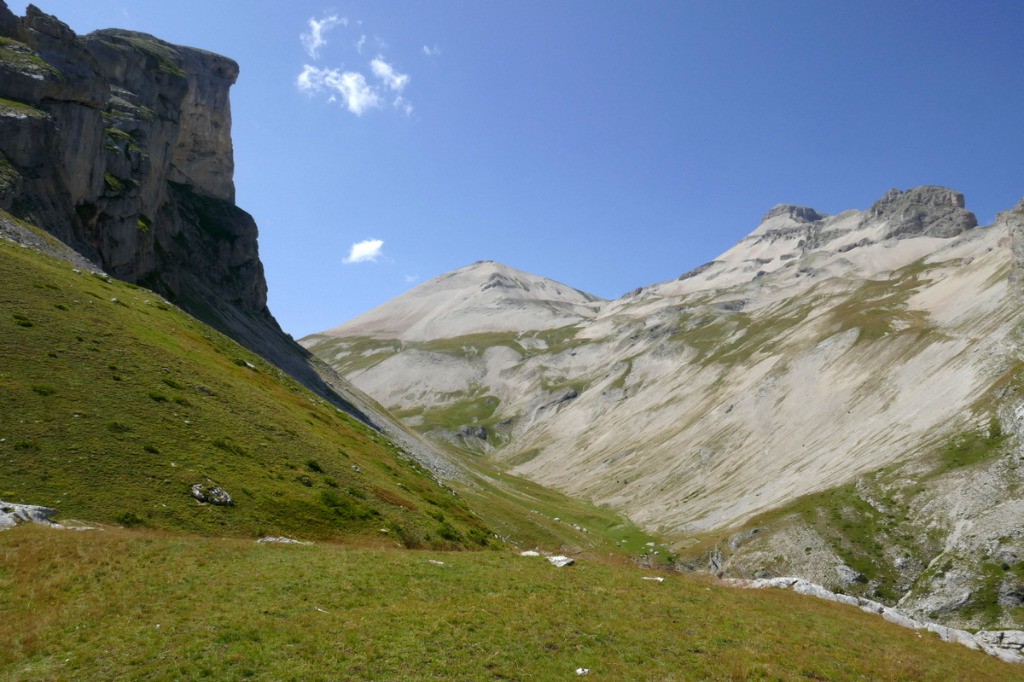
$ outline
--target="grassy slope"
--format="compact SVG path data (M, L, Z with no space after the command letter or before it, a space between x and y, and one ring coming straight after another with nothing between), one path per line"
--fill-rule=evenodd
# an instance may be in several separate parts
M0 465L0 500L55 506L63 516L165 529L242 536L285 534L316 538L395 537L412 546L474 546L486 538L485 526L459 499L383 438L311 394L274 367L143 289L74 270L70 264L0 241ZM194 483L219 484L235 498L234 507L199 505L189 494Z
M445 554L363 550L334 546L266 546L238 540L177 537L134 531L61 532L24 526L0 535L0 675L11 680L212 679L334 680L339 679L569 679L583 666L597 679L660 679L999 680L1024 679L1024 669L900 628L858 610L779 591L741 591L670 574L663 583L643 580L636 569L586 562L560 570L543 561L490 552Z

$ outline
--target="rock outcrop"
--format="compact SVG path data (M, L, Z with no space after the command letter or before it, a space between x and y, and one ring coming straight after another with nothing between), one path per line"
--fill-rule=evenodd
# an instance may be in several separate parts
M0 530L6 529L22 523L33 523L55 527L62 527L50 520L57 513L56 509L42 506L11 503L0 500Z
M973 213L966 210L964 196L960 193L944 187L924 186L904 191L893 189L888 192L868 210L868 218L888 221L887 238L901 238L917 236L948 238L957 236L967 230L978 226L977 220Z
M0 52L0 162L4 180L0 192L0 208L43 227L118 278L148 286L176 302L218 300L277 327L266 306L267 287L258 254L256 225L250 216L234 205L233 168L228 92L238 75L238 65L230 59L197 49L175 46L143 33L105 29L79 38L68 26L30 5L24 18L18 19L0 2L4 31Z
M902 627L935 634L943 641L960 644L972 649L978 649L1007 662L1024 664L1024 631L1015 630L979 631L973 633L935 623L913 619L897 610L872 600L833 592L820 585L796 577L782 577L777 578L750 580L724 579L724 584L747 589L789 589L797 593L854 606L868 613L880 615L886 620Z

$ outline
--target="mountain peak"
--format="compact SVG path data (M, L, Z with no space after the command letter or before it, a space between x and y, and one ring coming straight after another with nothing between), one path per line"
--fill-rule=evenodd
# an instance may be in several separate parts
M322 333L329 336L368 336L400 339L406 341L421 341L487 332L512 332L527 328L559 328L592 318L601 299L550 279L531 274L492 260L482 260L438 276L352 320Z
M808 207L804 206L785 204L778 204L766 213L762 218L761 223L764 223L775 218L782 217L788 218L794 222L801 223L809 223L821 220L828 216Z

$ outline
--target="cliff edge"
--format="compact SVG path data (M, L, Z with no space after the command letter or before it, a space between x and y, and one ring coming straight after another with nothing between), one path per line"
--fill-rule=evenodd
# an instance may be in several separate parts
M43 228L116 278L145 286L269 360L331 403L387 434L434 471L449 476L457 475L450 465L382 414L374 403L317 360L283 332L267 307L267 286L257 244L258 228L250 215L235 205L229 91L240 71L234 60L199 49L174 45L144 33L109 28L80 36L58 19L29 4L24 17L18 17L0 0L0 211Z

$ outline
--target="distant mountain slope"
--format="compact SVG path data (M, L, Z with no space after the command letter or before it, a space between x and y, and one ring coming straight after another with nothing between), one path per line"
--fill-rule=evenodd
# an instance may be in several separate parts
M961 195L940 186L889 192L868 210L826 216L805 207L779 206L747 237L716 260L674 281L648 286L617 300L596 304L594 314L556 329L523 326L498 333L452 323L453 337L417 343L387 337L387 329L364 324L357 337L329 339L315 334L302 342L418 429L469 450L490 453L517 473L624 511L645 526L690 537L726 529L885 469L877 484L902 501L890 510L905 516L873 547L842 529L868 512L857 506L822 525L793 532L810 538L796 556L788 546L785 565L839 588L882 592L894 600L930 579L927 566L950 559L971 577L958 582L967 592L1018 594L1014 577L1002 587L981 586L984 562L1002 564L1009 548L1024 556L1024 543L1009 516L984 511L1018 504L1015 438L1023 408L1010 388L1018 379L1021 297L1018 283L1024 204L1001 215L991 227L978 228ZM738 540L719 554L704 557L718 571L734 566L736 574L778 573L770 546L744 559ZM943 456L963 463L975 483L991 475L990 467L1012 467L979 500L956 498L953 480L966 474L959 465L943 470ZM1020 624L1024 598L1006 597L985 616ZM975 536L958 529L983 513L992 520ZM970 458L940 455L955 443L969 443ZM939 611L964 612L949 590ZM920 479L924 470L931 483L913 489L906 477Z
M566 326L592 318L603 300L551 280L526 273L492 261L482 261L437 277L348 322L321 334L330 337L371 336L409 341L424 341L462 336L469 333L505 332L520 329L542 330Z

